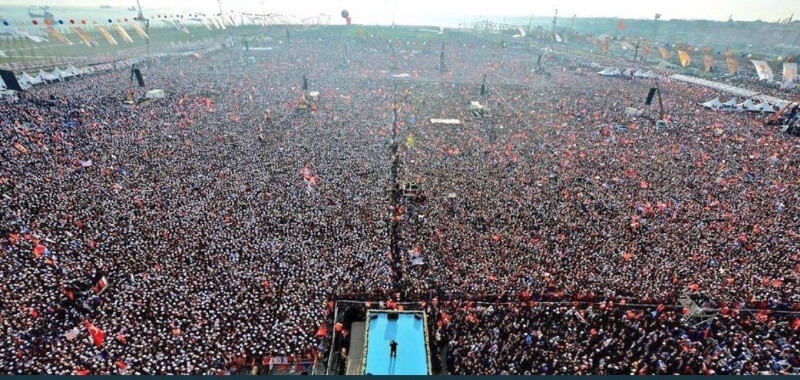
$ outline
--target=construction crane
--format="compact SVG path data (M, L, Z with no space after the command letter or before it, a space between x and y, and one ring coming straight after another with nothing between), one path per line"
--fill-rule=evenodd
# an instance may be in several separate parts
M774 125L780 122L781 118L786 112L790 111L794 108L800 106L800 95L797 95L796 97L785 105L777 112L766 119L765 122L766 125Z

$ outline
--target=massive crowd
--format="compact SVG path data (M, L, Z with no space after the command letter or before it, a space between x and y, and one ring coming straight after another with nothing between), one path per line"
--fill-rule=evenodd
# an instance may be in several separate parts
M629 119L625 107L640 107L651 82L595 76L584 62L557 54L544 57L545 73L532 71L537 55L518 43L507 48L469 36L446 39L446 73L439 72L440 43L432 38L393 39L294 35L270 51L225 50L211 54L152 60L143 69L148 87L163 89L168 97L137 106L123 104L132 86L127 72L104 73L34 89L19 100L0 103L0 275L4 278L0 300L0 371L6 373L85 374L218 374L292 355L310 360L327 352L334 300L345 297L425 301L436 341L447 347L445 367L454 373L790 373L798 370L797 318L784 312L800 310L798 232L798 141L746 115L713 113L695 105L718 95L713 91L667 80L661 81L668 127L659 131L646 118ZM424 197L392 205L389 154L393 104L397 104L400 182L419 184ZM724 313L699 328L686 328L675 302L683 294ZM313 112L297 113L304 74L321 97ZM391 218L399 221L401 257L397 266L388 244ZM475 119L467 108L471 100L488 105L490 118ZM461 126L430 124L434 118L457 118ZM487 92L479 94L483 74Z

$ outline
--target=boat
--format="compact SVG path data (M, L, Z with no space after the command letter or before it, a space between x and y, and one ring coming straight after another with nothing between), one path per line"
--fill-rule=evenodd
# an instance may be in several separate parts
M38 8L42 10L44 12L38 14L33 12L29 6L28 10L28 14L30 18L40 18L52 20L54 19L54 15L50 12L49 11L50 7L48 6L39 6Z
M100 8L103 9L111 9L112 7L108 5L101 5Z

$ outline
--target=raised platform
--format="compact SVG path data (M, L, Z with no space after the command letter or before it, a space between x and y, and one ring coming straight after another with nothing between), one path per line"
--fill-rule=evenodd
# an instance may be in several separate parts
M680 74L673 74L670 78L677 80L702 86L725 92L735 96L746 98L750 98L782 107L789 103L789 100L778 98L771 96L759 94L758 92L722 83Z
M425 313L421 311L391 311L369 310L367 314L366 337L363 370L363 374L378 375L430 375L431 371L427 326ZM390 341L395 341L397 345L396 357L390 356Z

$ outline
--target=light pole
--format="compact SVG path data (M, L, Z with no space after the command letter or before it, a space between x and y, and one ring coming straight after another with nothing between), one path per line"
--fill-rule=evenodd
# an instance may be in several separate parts
M655 42L655 37L657 22L661 17L661 15L660 13L656 13L654 19L653 27L652 32L652 37Z
M552 31L555 32L557 20L558 10L556 7L555 12L555 14L553 20L553 22Z
M147 52L149 56L150 53L150 49L149 38L150 40L149 31L149 19L145 19L142 10L139 0L137 0L138 14L138 16L139 20L144 22L145 24L145 34L147 35L146 40Z

